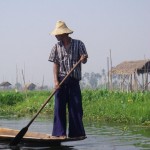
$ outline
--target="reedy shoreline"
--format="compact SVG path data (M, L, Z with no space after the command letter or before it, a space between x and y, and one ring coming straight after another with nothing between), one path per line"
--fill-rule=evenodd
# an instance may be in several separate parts
M149 110L150 102L150 92L134 92L130 93L115 91L100 90L100 89L95 90L89 89L85 89L87 90L82 90L83 104L84 115L84 119L92 121L97 121L102 122L126 124L143 125L150 126L150 108ZM33 116L39 109L45 101L50 94L50 92L48 91L31 91L27 92L27 97L26 99L26 94L23 92L7 91L1 91L0 94L0 116L15 117L15 118L22 117ZM54 99L55 98L52 98L39 115L43 115L53 117Z

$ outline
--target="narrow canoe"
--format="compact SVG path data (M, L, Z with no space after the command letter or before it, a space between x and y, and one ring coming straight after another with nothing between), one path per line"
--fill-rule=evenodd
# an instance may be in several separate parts
M55 137L57 138L55 138L48 134L35 132L27 132L20 142L19 145L26 146L40 147L45 146L43 147L48 146L57 146L61 145L62 142L76 141L81 140L83 140L87 137L68 138L70 137L62 139ZM7 128L0 128L0 142L3 143L8 144L12 141L19 131L20 130L15 130Z

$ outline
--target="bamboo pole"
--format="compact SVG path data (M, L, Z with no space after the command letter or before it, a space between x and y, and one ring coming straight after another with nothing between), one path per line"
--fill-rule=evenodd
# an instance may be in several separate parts
M15 86L16 90L17 93L18 90L18 84L17 86L18 82L18 68L16 64L16 88Z
M113 90L112 81L112 62L111 49L110 50L110 89Z
M145 90L144 87L144 75L142 73L142 86L143 90Z
M43 74L42 86L41 84L41 89L43 89L44 85L44 76Z
M110 77L110 73L109 70L110 72L109 67L109 58L107 56L107 69L108 75L107 73L108 78L107 76L108 82L107 86L108 85L107 87L109 91L110 88L110 80L109 82Z
M148 79L149 67L149 62L146 69L146 81L145 86L146 84L146 90L148 90ZM146 66L145 65L145 67L146 67Z
M132 75L131 73L130 80L130 90L132 93L133 88L132 90Z
M145 64L144 69L145 77L144 86L146 91L148 88L149 87L145 85L149 85L147 84L148 82L147 78L148 79L147 73L146 62L146 57L144 55L145 60Z
M137 91L138 89L137 83L137 79L136 72L134 72L134 90Z
M25 82L25 76L23 71L22 69L22 74L24 86L24 89L26 96L27 99L27 90Z

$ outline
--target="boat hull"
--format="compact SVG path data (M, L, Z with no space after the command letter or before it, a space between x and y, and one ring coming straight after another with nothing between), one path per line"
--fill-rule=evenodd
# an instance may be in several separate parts
M62 142L76 141L80 140L84 140L86 137L70 138L60 138L62 139L55 137L55 138L48 134L35 132L27 132L23 138L21 140L19 144L19 145L23 146L34 147L41 147L45 146L43 147L52 146L60 146ZM7 128L0 128L0 143L6 144L9 145L9 144L14 138L17 134L18 134L19 130L15 130Z

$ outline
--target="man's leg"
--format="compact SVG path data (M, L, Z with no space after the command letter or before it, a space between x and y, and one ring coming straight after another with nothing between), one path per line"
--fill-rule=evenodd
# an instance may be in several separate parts
M82 120L83 113L82 106L82 101L81 92L79 84L79 82L75 82L75 83L70 85L70 92L69 90L70 97L68 105L69 107L69 135L67 136L71 137L74 137L85 136L85 132Z
M53 129L52 136L65 136L66 134L66 97L65 86L64 88L63 86L59 88L55 94L55 99L54 114L54 118Z

